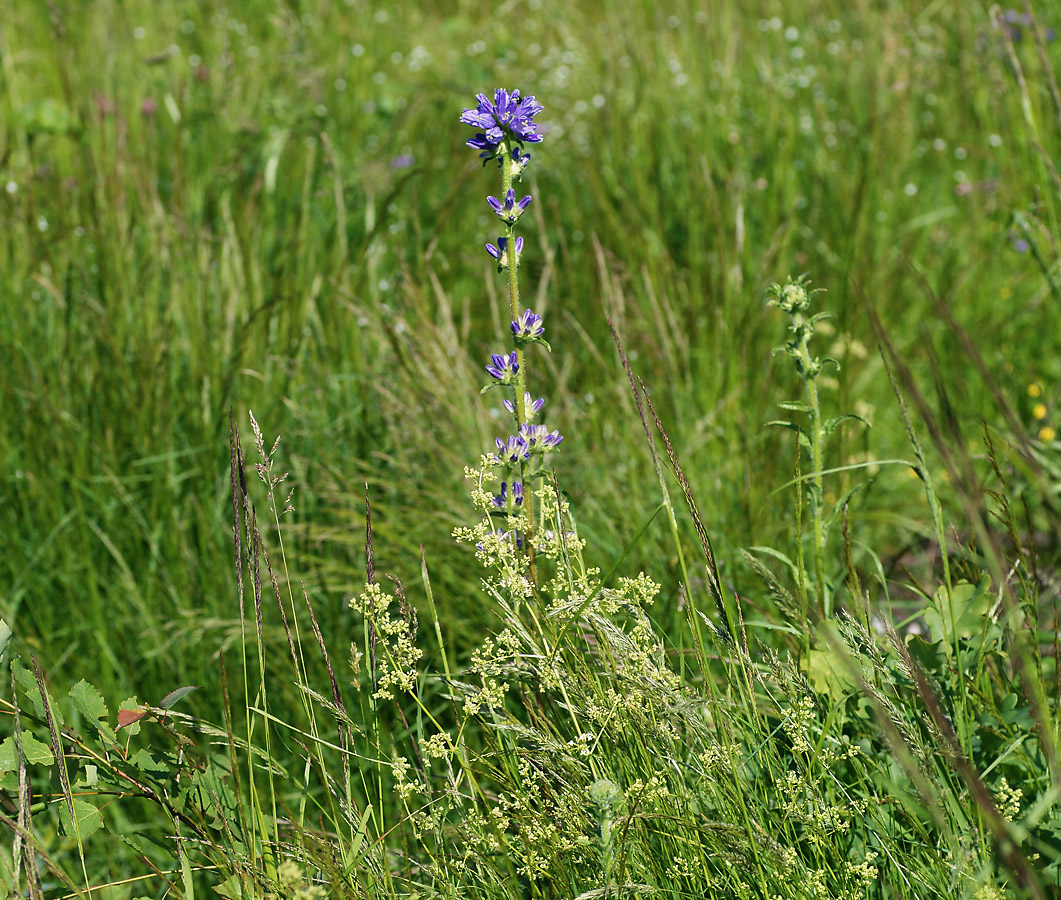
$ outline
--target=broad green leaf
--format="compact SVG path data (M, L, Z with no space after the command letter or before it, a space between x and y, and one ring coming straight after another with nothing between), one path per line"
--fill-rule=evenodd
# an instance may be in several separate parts
M242 883L238 875L234 874L221 883L214 886L213 889L216 893L227 900L242 900L244 895L243 890Z
M211 825L220 830L230 831L237 828L239 819L238 812L238 801L226 776L227 772L224 763L218 764L218 758L210 759L207 766L193 775L190 782L180 793L186 793L190 803L211 819Z
M849 665L836 650L827 648L823 649L810 649L806 665L806 677L817 692L828 696L836 702L846 695L858 690L860 686Z
M85 680L80 680L70 691L70 696L76 709L88 718L94 720L108 717L109 715L106 705L99 691Z
M927 672L936 673L942 670L945 665L945 655L942 650L942 643L938 641L930 642L916 635L909 635L906 639L906 646L912 658Z
M11 669L17 683L24 693L25 701L29 703L36 716L44 718L44 709L38 684L32 669L28 668L17 657L11 661Z
M19 113L19 118L27 131L33 133L43 133L64 134L73 129L75 121L68 107L60 101L50 98L31 100L23 106Z
M129 760L130 764L142 774L158 782L167 783L176 779L177 768L169 758L161 754L143 748L137 751Z
M61 832L68 836L75 836L83 840L101 828L104 824L100 811L92 804L81 798L73 798L74 821L70 819L70 812L66 804L62 802L58 804L59 808Z
M114 741L114 732L109 723L109 712L101 694L95 687L83 679L71 688L70 695L74 708L82 714L101 736L111 741Z
M817 648L810 650L806 666L806 675L814 689L836 701L861 689L858 672L867 668L869 663L864 659L853 655L835 622L831 620L820 621L815 630Z
M49 766L54 764L54 756L50 745L40 741L30 733L23 732L21 737L23 752L27 764L37 764ZM17 753L14 735L5 739L0 745L0 771L11 771L18 769Z
M969 638L980 634L984 626L984 618L989 612L994 603L994 598L990 591L990 577L985 575L977 585L963 581L955 585L948 600L946 589L941 586L936 592L933 604L924 611L923 617L934 641L953 641L955 628L959 638Z

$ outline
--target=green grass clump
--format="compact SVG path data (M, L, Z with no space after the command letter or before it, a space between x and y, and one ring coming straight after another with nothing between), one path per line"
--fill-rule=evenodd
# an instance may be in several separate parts
M966 4L836 3L721 6L521 2L500 11L469 5L300 2L31 4L0 0L0 411L1 616L13 632L8 731L0 756L11 850L0 852L0 877L15 894L138 897L219 889L226 896L1046 896L1058 888L1057 438L1061 118L1053 19ZM544 545L527 595L519 548L457 546L451 533L473 527L463 474L504 427L491 406L473 401L511 306L480 247L499 233L456 117L474 90L520 85L545 103L546 139L523 183L536 199L523 218L522 304L548 318L551 354L534 353L529 375L566 441L529 492L528 527ZM791 337L803 384L771 350L787 338L763 294L780 273L806 271L828 290L814 305L833 314ZM251 426L265 492L260 500L228 411L249 409L285 442L276 447Z

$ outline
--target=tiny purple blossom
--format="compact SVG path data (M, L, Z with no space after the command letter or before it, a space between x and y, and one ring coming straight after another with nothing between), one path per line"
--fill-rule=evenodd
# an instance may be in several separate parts
M520 428L520 436L528 446L529 450L549 450L559 445L564 437L557 431L548 432L545 425L525 423Z
M532 156L528 153L522 153L521 148L517 146L511 151L513 176L519 176L529 163Z
M547 433L547 429L544 425L538 424L525 423L520 426L520 435L532 449Z
M504 237L499 237L497 241L497 246L487 243L485 248L489 255L498 261L498 271L505 269L510 263L508 251L508 238ZM517 264L523 248L524 242L522 236L518 236L515 242L515 255Z
M517 320L512 321L510 326L515 339L524 340L540 337L544 332L544 328L541 324L543 318L530 310L525 308Z
M505 482L501 482L499 495L492 498L492 504L498 508L505 508L508 504L508 484ZM511 486L511 493L513 501L516 506L521 506L523 502L523 487L521 482L514 481Z
M545 403L544 398L533 399L529 392L525 392L524 396L526 412L529 417L539 412L543 407ZM505 399L503 402L505 409L512 414L515 415L517 411L516 405L513 400Z
M489 374L503 383L507 383L518 373L519 369L518 359L516 351L513 351L507 356L500 354L492 354L491 359L491 364L486 365L485 369Z
M532 200L531 194L524 197L517 204L515 200L515 190L510 188L506 195L504 203L492 196L487 196L487 202L500 220L509 224L514 224L519 218Z
M501 460L511 463L517 463L520 459L527 460L530 458L530 447L522 435L512 435L506 440L499 438L495 439L495 443L498 449Z

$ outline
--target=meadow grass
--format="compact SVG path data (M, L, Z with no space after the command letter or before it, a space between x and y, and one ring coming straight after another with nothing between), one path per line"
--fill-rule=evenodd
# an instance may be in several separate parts
M84 677L64 720L93 765L140 800L108 803L102 832L52 768L38 778L32 829L11 810L12 833L32 846L48 897L108 884L107 896L135 898L226 883L229 896L328 889L337 896L616 896L650 891L673 896L846 896L1037 895L1056 883L1055 601L1057 590L1058 181L1061 121L1054 78L1058 46L985 6L836 3L658 7L655 3L515 4L500 12L475 4L30 4L0 0L0 211L3 501L0 615L13 628L25 732L48 744L36 657L56 697ZM480 246L498 233L482 198L492 190L455 118L477 90L516 85L545 103L546 142L524 185L536 196L524 219L523 302L548 318L552 353L535 356L533 377L565 439L556 476L587 567L662 584L662 592L553 598L552 616L482 591L480 565L449 534L474 519L462 475L503 427L478 395L484 362L508 327L508 299ZM764 425L804 389L782 354L786 318L765 305L768 285L805 270L825 289L815 353L839 360L817 382L825 416L859 413L826 444L821 504L837 511L817 576L807 472L792 432ZM266 497L236 495L247 603L234 598L228 409L247 435L249 407L278 446L275 510L298 488L281 530ZM680 488L668 473L672 528L653 465L675 470L664 448L650 448L608 317L663 424L719 566L715 582ZM377 634L415 633L418 681L395 702L374 698ZM109 714L130 694L155 707L181 685L201 685L158 722L149 716L127 762ZM388 620L375 604L349 607L366 582L366 493L377 582L401 581ZM511 686L508 705L468 710L473 675ZM852 615L816 630L822 578ZM182 768L186 734L205 752L195 770ZM13 749L4 787L21 797ZM715 589L744 620L721 620ZM926 639L905 639L910 615Z

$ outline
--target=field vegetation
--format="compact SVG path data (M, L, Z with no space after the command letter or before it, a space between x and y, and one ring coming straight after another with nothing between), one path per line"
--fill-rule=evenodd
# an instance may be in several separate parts
M636 0L469 2L0 0L0 708L0 880L8 897L295 898L1011 898L1061 896L1061 733L1058 596L1061 585L1061 45L1057 10L951 1L658 3ZM520 307L541 316L548 345L513 335L512 267L498 272L499 235L515 235L485 201L505 195L494 160L479 161L460 113L504 86L544 105L515 196L534 196L518 222ZM523 381L562 443L506 470L486 457L521 422Z

